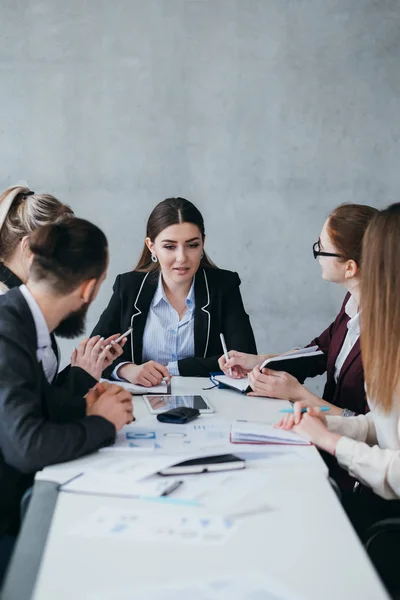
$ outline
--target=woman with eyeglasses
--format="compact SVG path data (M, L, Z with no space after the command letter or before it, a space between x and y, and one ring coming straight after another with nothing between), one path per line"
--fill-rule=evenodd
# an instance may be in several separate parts
M365 375L365 385L370 412L366 415L360 415L346 419L339 417L323 416L319 408L310 408L306 401L295 404L294 415L285 416L278 426L284 429L292 429L337 459L339 464L362 482L361 492L344 498L344 505L358 533L362 535L366 528L375 520L400 515L400 503L392 501L400 499L400 271L400 202L378 213L372 221L365 235L363 245L363 268L369 275L362 279L360 288L361 342ZM301 410L307 407L307 412L302 414ZM397 556L393 563L397 569ZM398 581L398 570L394 574Z
M320 362L303 373L302 380L326 373L327 379L322 398L315 395L294 377L287 373L266 369L261 374L258 367L265 359L276 355L251 355L233 350L229 352L229 362L222 356L219 360L220 367L227 376L231 368L233 378L239 378L248 374L250 384L253 390L249 395L264 396L295 401L306 401L308 406L329 406L331 415L349 416L368 411L364 387L364 378L359 339L359 320L360 286L362 276L361 251L364 234L371 220L378 212L375 208L363 205L349 204L339 206L330 214L323 227L319 239L313 246L314 258L318 259L321 267L323 279L343 286L347 292L339 314L327 329L312 341L309 346L317 345L323 352Z

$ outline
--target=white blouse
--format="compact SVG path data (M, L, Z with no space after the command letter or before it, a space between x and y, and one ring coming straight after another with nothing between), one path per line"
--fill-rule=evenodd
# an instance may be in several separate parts
M334 376L336 383L337 381L341 370L345 362L353 347L359 338L360 334L360 330L358 306L353 296L351 296L346 304L345 309L346 314L350 317L347 327L348 330L340 352L337 357L335 364L335 369Z
M329 430L342 435L336 446L336 457L340 465L347 469L351 475L371 488L377 494L386 499L400 499L400 398L396 398L391 412L387 414L380 409L375 407L368 401L371 410L368 414L349 417L332 416L327 418Z

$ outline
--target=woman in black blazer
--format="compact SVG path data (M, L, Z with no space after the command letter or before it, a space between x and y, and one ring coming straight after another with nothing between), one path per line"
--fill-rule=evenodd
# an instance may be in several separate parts
M113 295L92 334L106 337L117 331L123 332L132 327L131 339L125 344L122 355L116 359L113 365L104 371L103 376L126 380L148 386L159 384L163 378L171 375L194 376L208 376L210 372L219 370L218 359L221 353L220 333L224 334L228 348L239 348L246 352L255 352L256 345L249 318L244 308L239 288L240 280L237 273L216 268L204 252L205 231L202 215L192 203L182 198L169 198L158 204L150 215L147 225L147 235L142 255L135 270L118 276L113 287Z

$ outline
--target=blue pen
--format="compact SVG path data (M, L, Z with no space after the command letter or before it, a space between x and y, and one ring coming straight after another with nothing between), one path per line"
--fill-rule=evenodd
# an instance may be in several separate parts
M289 408L287 409L282 409L278 412L283 413L294 413L294 409L293 408ZM330 407L317 407L323 412L328 412L330 409ZM302 408L301 413L303 413L307 412L307 408Z

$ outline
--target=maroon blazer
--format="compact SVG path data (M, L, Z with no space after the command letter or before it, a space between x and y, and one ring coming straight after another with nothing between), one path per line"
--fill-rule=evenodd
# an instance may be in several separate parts
M347 324L350 319L344 310L350 296L349 292L345 298L340 311L333 323L319 336L308 345L318 345L324 354L319 364L315 365L313 369L304 374L306 379L326 372L327 378L323 394L323 399L342 408L347 408L359 414L363 414L369 411L367 403L364 385L364 374L361 356L360 339L356 342L348 356L340 372L337 383L334 377L335 363L341 349L347 333Z

